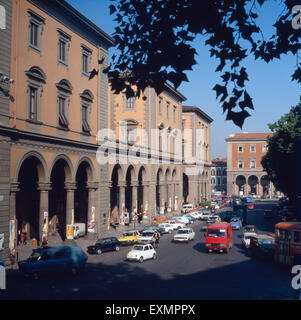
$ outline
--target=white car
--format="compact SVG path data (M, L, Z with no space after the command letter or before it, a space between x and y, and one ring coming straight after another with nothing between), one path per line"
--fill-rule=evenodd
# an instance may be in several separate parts
M141 244L152 244L154 243L156 239L155 238L155 231L151 230L146 230L144 231L143 231L138 239L138 243Z
M212 215L211 211L209 210L204 210L202 211L201 212L201 220L208 220Z
M190 240L194 240L195 234L195 233L192 228L182 228L181 230L180 228L174 236L173 241L185 242L189 242Z
M197 212L190 212L189 215L190 215L196 219L199 219L200 217L199 213L198 215Z
M179 221L173 220L168 220L167 223L168 223L172 226L174 230L176 230L180 228L183 228L187 225L184 223Z
M126 257L126 260L131 261L139 261L141 264L144 260L151 259L157 259L157 254L155 250L151 244L144 244L146 245L140 244L136 244L136 246L135 244L130 252L129 251Z
M243 248L248 249L250 245L250 240L252 236L254 236L258 235L254 232L244 232L242 238L242 244Z
M164 233L171 233L174 229L174 228L171 224L167 223L162 223L158 225L158 227L163 229L165 230Z
M193 205L191 204L184 204L182 207L182 212L184 213L188 213L190 209L191 211L193 209Z

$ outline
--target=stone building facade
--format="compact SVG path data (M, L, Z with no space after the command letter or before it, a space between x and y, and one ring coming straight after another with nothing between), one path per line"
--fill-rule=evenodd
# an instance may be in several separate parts
M109 169L110 191L110 207L112 212L116 207L122 220L124 212L133 212L142 211L149 222L157 214L165 214L179 212L182 204L182 195L181 138L182 103L186 98L171 86L166 83L164 91L158 96L153 88L147 88L144 93L144 97L138 98L128 98L123 94L116 95L111 91L109 98L109 128L111 136L102 146L105 151L105 145L111 148Z
M9 102L11 98L10 93L10 89L11 85L9 81L6 81L4 77L11 79L10 61L11 43L12 11L12 0L0 0L0 12L1 10L0 19L0 57L0 118L0 260L7 259L9 252L9 198L10 182L9 178L10 166L10 139L9 134L10 130L9 125Z
M182 150L183 156L183 201L186 203L191 203L195 205L203 201L211 200L210 169L211 167L210 152L211 145L210 140L210 125L214 120L196 106L183 106L182 111L183 115L182 120L183 148Z
M227 183L227 159L225 158L217 158L211 160L212 164L211 173L211 185L212 191L226 193Z
M114 44L114 40L65 1L15 0L12 7L11 63L11 76L15 81L10 88L11 96L9 110L4 118L8 125L6 136L8 148L6 156L10 158L9 181L10 202L9 211L10 219L18 219L18 228L30 238L35 238L41 241L45 230L45 221L49 221L49 229L56 223L63 240L66 236L66 226L76 222L84 222L87 227L92 224L98 234L105 232L107 224L109 209L108 165L99 165L96 159L96 153L98 148L97 133L102 128L107 128L108 79L100 70L108 65L108 48ZM94 69L99 70L99 75L89 80L90 71ZM101 65L98 60L104 60Z
M267 137L272 135L272 133L241 133L237 134L233 134L226 138L227 146L227 195L251 195L255 196L270 195L274 194L276 191L272 183L264 171L261 164L261 160L267 149Z

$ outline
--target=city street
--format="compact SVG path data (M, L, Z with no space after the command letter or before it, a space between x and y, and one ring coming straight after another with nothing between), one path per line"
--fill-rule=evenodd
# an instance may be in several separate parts
M233 247L229 254L213 253L209 254L205 253L205 241L204 232L200 232L202 222L195 222L192 226L196 234L195 240L188 243L171 243L173 234L168 234L161 237L160 245L157 250L158 256L157 260L148 260L141 263L123 261L130 247L122 247L119 252L110 252L99 255L89 256L87 265L83 274L77 275L63 275L31 280L24 279L16 270L9 270L7 277L7 289L0 292L0 299L135 299L139 300L144 299L195 299L199 300L206 299L295 299L294 291L291 287L291 275L289 269L282 269L275 265L273 261L259 261L251 257L242 249L241 242L242 231L234 231L234 242ZM255 204L255 209L248 212L247 224L255 224L260 232L273 232L274 221L264 221L263 214L265 209L271 208L276 203L266 202L261 202Z

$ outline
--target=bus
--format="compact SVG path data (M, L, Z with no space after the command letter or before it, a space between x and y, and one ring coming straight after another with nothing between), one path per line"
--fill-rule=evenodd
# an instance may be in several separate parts
M275 254L274 258L277 263L287 265L294 265L295 255L301 255L301 222L280 222L275 225Z

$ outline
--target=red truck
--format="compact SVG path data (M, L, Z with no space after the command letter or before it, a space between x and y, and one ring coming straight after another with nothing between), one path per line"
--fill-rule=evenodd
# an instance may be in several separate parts
M232 248L233 244L233 237L232 228L230 224L226 222L217 222L219 223L214 223L210 225L207 227L206 236L205 247L206 245L206 252L209 253L215 251L224 252L228 253L231 248Z

